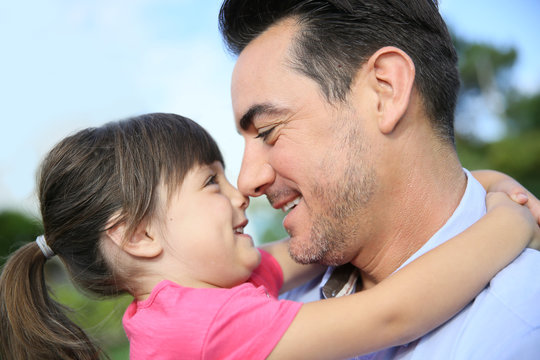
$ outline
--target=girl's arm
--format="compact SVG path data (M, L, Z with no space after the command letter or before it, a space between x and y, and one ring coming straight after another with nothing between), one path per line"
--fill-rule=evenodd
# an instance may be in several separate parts
M296 262L289 256L288 247L289 238L265 244L260 247L271 254L279 263L282 269L284 280L283 286L280 290L280 294L303 284L325 271L327 267L322 265L316 264L303 265Z
M276 359L300 358L321 359L346 358L409 342L445 322L475 297L486 285L495 274L515 258L533 237L540 238L540 231L527 208L517 204L501 193L489 193L487 199L489 212L474 225L459 235L419 258L373 288L348 296L304 304L294 320L269 357Z

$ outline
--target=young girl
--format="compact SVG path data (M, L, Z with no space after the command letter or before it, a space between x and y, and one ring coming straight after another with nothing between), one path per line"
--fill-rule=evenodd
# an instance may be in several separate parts
M280 290L320 271L320 267L296 265L287 255L285 241L275 243L262 250L254 249L251 237L242 231L248 222L244 213L249 201L225 179L222 156L216 144L206 131L190 120L173 114L150 114L81 131L61 141L48 155L42 164L39 183L39 197L45 235L22 247L11 256L3 269L0 281L1 352L4 359L98 359L103 355L79 327L72 323L48 294L43 271L45 261L53 255L60 257L77 285L98 294L108 296L128 292L135 298L124 314L123 322L129 340L131 359L184 359L343 358L410 341L447 320L477 294L495 273L514 258L539 231L527 209L496 193L488 197L488 214L470 229L422 257L373 288L350 296L305 304L276 299Z

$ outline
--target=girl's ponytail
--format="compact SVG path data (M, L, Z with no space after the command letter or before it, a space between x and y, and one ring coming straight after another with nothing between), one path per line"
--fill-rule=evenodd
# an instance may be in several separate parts
M49 295L44 276L44 267L47 259L37 243L33 242L23 246L11 255L3 268L0 278L0 353L2 359L100 359L100 350L90 340L86 334L66 316L61 305L54 301Z

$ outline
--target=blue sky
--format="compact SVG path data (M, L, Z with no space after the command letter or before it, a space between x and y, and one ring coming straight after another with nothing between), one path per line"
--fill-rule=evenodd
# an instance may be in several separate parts
M1 0L0 5L0 42L2 49L0 60L0 105L3 131L0 136L0 208L13 207L33 214L37 207L34 193L35 171L42 157L61 138L79 129L146 112L175 112L192 118L207 128L221 146L227 163L227 173L232 182L236 181L243 144L234 129L229 94L229 82L234 60L224 50L217 28L218 0L62 0ZM501 46L517 46L519 53L518 65L511 81L526 93L540 90L540 61L537 36L539 32L540 0L503 1L499 0L443 0L439 4L444 17L458 34L468 39L489 42Z

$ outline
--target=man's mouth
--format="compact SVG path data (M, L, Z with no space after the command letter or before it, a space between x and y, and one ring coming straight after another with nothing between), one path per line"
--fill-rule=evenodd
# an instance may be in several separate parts
M287 203L281 208L283 212L285 212L286 213L297 205L298 205L302 199L301 195L293 200Z

